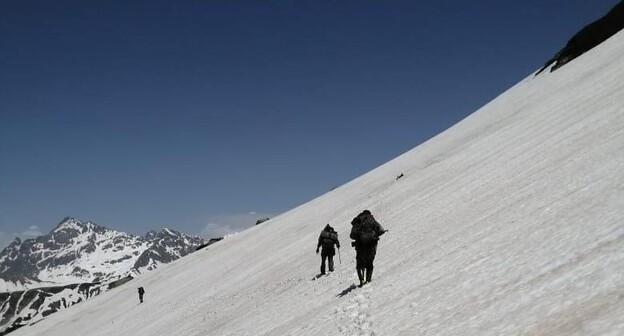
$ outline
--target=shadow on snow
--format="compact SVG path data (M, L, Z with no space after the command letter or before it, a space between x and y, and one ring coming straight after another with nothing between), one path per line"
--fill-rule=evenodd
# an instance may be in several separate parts
M346 295L352 291L353 290L357 288L358 287L354 284L352 284L347 288L342 291L342 292L337 295L337 297L342 297Z

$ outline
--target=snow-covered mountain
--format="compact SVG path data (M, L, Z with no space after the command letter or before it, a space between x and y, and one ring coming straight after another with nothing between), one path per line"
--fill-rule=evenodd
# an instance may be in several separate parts
M47 235L23 241L17 239L0 253L0 292L15 291L45 286L54 286L87 282L100 282L105 283L132 274L140 273L145 270L152 270L161 264L170 262L194 251L196 247L206 243L203 238L189 236L166 228L159 232L150 231L143 237L108 229L91 222L85 222L69 217L64 219Z
M48 315L98 294L114 286L115 282L124 280L182 257L209 243L204 238L189 236L166 228L159 232L151 231L142 237L108 229L91 222L85 222L69 217L64 219L49 234L24 241L17 239L0 253L0 335L5 328L15 328L25 323L35 322Z
M91 222L84 222L67 216L48 234L21 242L18 238L0 253L0 292L19 291L36 287L65 285L74 283L95 282L105 283L129 275L157 268L161 264L168 263L192 252L199 246L207 242L202 238L189 236L166 228L159 232L151 231L142 237L108 229Z
M422 145L356 179L290 211L138 278L133 287L123 286L58 313L34 325L15 331L15 336L120 335L152 336L161 335L193 336L198 335L624 335L624 90L624 33L619 33L555 72L528 77L461 122ZM351 218L368 208L388 231L378 245L373 283L357 289L354 254L347 241ZM315 279L320 260L314 252L319 233L330 222L342 241L341 259L332 275ZM137 304L136 286L146 288L145 304Z

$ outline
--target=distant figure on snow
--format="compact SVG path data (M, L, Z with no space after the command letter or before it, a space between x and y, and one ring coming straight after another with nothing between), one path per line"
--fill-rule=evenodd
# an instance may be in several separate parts
M139 287L138 290L139 299L140 303L143 303L143 298L145 291L143 288L144 287Z
M376 249L378 242L380 236L387 232L375 219L369 210L365 210L351 221L352 227L350 238L354 240L352 243L356 250L356 267L360 283L360 287L372 280L373 267L373 263L376 253Z
M405 176L404 175L403 173L399 173L401 174L397 176L396 179L397 180Z
M339 250L340 244L338 239L338 235L334 228L327 224L319 236L316 251L317 255L319 252L319 248L322 247L322 254L321 252L322 262L320 268L320 274L325 274L326 259L328 259L329 272L334 272L334 266L333 257L335 253L334 245L336 245Z

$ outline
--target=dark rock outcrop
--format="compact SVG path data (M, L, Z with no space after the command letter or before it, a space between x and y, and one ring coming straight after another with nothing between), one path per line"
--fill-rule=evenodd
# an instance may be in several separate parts
M120 286L134 279L133 278L132 276L128 276L112 282L110 284L109 282L107 289L109 290Z
M552 72L603 42L624 28L624 0L622 0L604 16L586 26L573 36L564 47L552 58L545 63L545 65L535 74L538 75L554 63L550 70Z
M219 241L223 239L223 237L219 237L215 238L211 238L207 243L202 244L196 248L196 251L200 250Z
M265 217L267 218L258 219L255 224L256 225L260 224L269 220L271 218Z
M100 293L102 289L100 283L81 283L62 286L39 288L7 293L0 293L0 309L4 312L0 317L0 335L4 335L28 324L33 323L53 313L85 300ZM28 315L20 314L24 311L28 311Z

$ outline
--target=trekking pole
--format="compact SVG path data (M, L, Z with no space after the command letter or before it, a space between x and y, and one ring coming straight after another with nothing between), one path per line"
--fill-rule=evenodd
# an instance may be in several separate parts
M339 261L340 265L341 263L340 248L338 248Z

